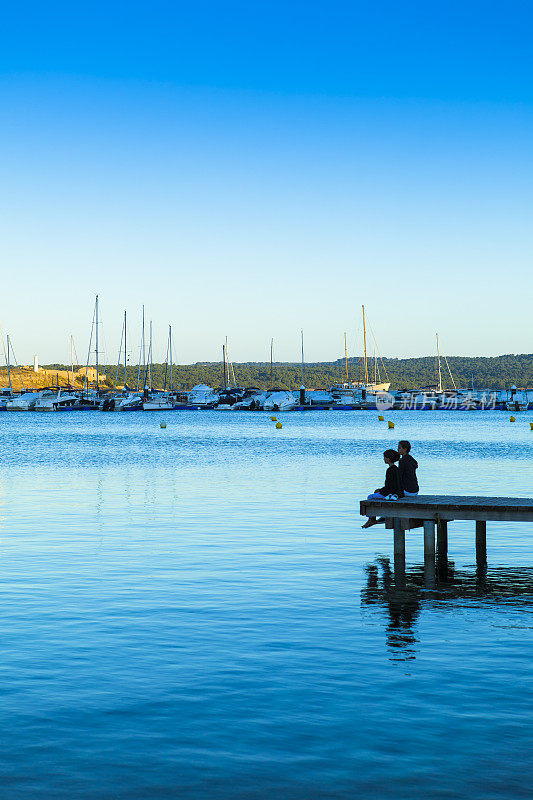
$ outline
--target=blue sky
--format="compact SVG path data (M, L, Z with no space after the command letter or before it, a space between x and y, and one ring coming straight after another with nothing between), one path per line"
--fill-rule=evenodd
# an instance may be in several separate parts
M3 284L0 324L13 340L18 360L28 362L36 352L43 362L67 359L71 333L81 360L87 345L94 293L100 293L106 359L116 360L123 309L128 309L133 363L142 302L154 323L155 357L163 358L167 325L172 324L180 362L216 359L227 334L234 360L266 360L271 336L279 360L297 360L302 326L309 360L339 358L346 329L350 353L361 352L360 306L365 303L382 354L404 356L433 353L436 329L446 353L485 354L531 352L533 131L532 12L529 3L429 2L277 2L25 3L3 8L0 42L1 249Z

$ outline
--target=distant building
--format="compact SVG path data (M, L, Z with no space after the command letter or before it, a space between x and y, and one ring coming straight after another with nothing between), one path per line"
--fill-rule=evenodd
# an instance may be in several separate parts
M91 366L87 368L87 379L90 383L92 382L96 382L97 374L95 367ZM79 369L77 374L81 376L85 379L86 369L85 367ZM105 381L106 377L105 373L99 372L99 381Z
M37 374L40 370L39 371L38 356L36 355L34 355L33 371Z

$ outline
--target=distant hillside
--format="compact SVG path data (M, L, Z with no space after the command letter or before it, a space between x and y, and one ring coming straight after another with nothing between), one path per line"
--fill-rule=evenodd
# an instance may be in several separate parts
M468 388L473 384L475 388L507 388L514 384L520 387L533 387L533 354L522 354L491 357L472 357L454 356L447 359L457 387ZM437 383L436 359L433 355L408 359L385 359L379 365L381 380L385 381L385 369L393 389L426 388ZM173 366L174 383L187 389L198 383L207 383L214 386L221 386L223 379L222 366L220 362ZM305 383L308 388L321 387L345 381L345 362L343 358L333 362L309 363L305 365ZM233 365L237 385L268 388L270 381L270 364L265 362L248 362ZM296 363L275 363L273 373L273 384L279 388L295 389L301 385L301 365ZM362 358L349 358L348 363L349 380L359 380L363 377ZM158 364L153 366L153 383L155 387L162 387L164 382L165 364ZM443 386L452 388L452 383L444 358L441 362ZM111 385L116 372L116 365L103 365L102 369ZM135 387L137 383L137 366L128 367L128 384ZM54 375L54 370L69 370L68 365L55 364L46 366L48 379ZM4 386L7 382L7 371L3 368L0 372L0 381ZM122 385L124 381L124 369L120 367L118 377L118 384ZM374 379L374 363L369 361L369 380ZM25 382L31 382L31 373L27 370L24 377ZM170 377L167 369L167 385Z

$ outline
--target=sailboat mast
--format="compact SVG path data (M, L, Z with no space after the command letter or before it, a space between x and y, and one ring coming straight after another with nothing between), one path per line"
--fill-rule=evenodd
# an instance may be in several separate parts
M152 378L153 353L152 352L152 322L150 319L150 334L149 353L150 359L149 368L150 378L149 382L150 386L150 391L153 391Z
M119 347L119 351L117 359L117 363L114 383L115 391L117 390L118 378L121 358L122 352L122 348L124 337L124 321L123 326L121 332L121 338Z
M227 390L227 378L226 359L226 355L225 344L222 345L223 365L223 372L224 390Z
M143 373L143 380L144 388L146 385L146 370L145 347L145 309L143 303L142 312L142 336L141 345L142 351Z
M273 338L271 339L270 358L270 389L274 388L273 387Z
M364 343L364 365L365 381L365 385L368 385L368 374L367 351L366 328L365 312L365 308L362 304L363 327Z
M438 391L442 393L442 385L441 366L439 346L439 342L438 331L436 334L437 360L438 364L438 377L439 381L438 386Z
M99 386L99 375L98 352L98 339L99 335L98 326L98 295L96 295L95 313L96 319L96 325L95 332L96 330L95 341L95 353L96 359L95 357L96 365L96 389L98 394Z
M95 319L95 315L96 307L93 311L93 315L90 334L90 338L88 348L86 364L85 375L83 387L83 393L87 392L88 394L89 388L89 382L88 373L90 361L93 336Z
M9 388L12 392L11 372L10 371L10 338L8 334L7 337L7 360L8 376Z
M173 370L172 347L172 338L171 327L169 324L169 340L170 362L170 390L172 394L173 392Z
M71 360L71 385L73 388L74 384L74 379L73 360L74 356L73 355L73 336L71 333L70 340Z
M169 366L170 344L170 337L168 337L167 340L167 349L165 363L164 382L164 386L163 388L166 393L167 383L167 375Z
M234 388L236 388L236 384L234 370L233 365L230 358L228 342L228 338L226 335L225 343L225 347L226 357L228 364L228 378L231 378Z
M302 382L302 386L306 385L305 384L304 375L304 336L303 329L301 329L301 368Z
M347 349L347 335L345 331L344 335L345 353L345 363L346 383L350 382L349 381L348 374L348 370Z
M140 383L141 361L143 356L144 348L144 304L142 307L142 329L141 342L139 352L138 366L137 375L137 384L136 391L139 392Z
M127 368L127 315L125 309L124 314L124 391L126 391L127 380L127 376L126 372Z

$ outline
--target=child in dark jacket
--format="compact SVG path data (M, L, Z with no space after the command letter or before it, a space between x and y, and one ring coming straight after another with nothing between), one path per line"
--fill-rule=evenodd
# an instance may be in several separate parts
M405 497L418 495L419 490L419 486L416 474L418 463L410 454L411 448L410 442L406 440L401 440L398 445L398 451L400 455L399 470L402 487Z
M387 449L383 455L384 461L387 465L385 480L385 485L369 495L367 499L372 500L396 500L403 496L403 492L401 482L399 469L396 464L400 457L398 452L392 449ZM362 527L368 528L381 521L372 516L367 521Z

